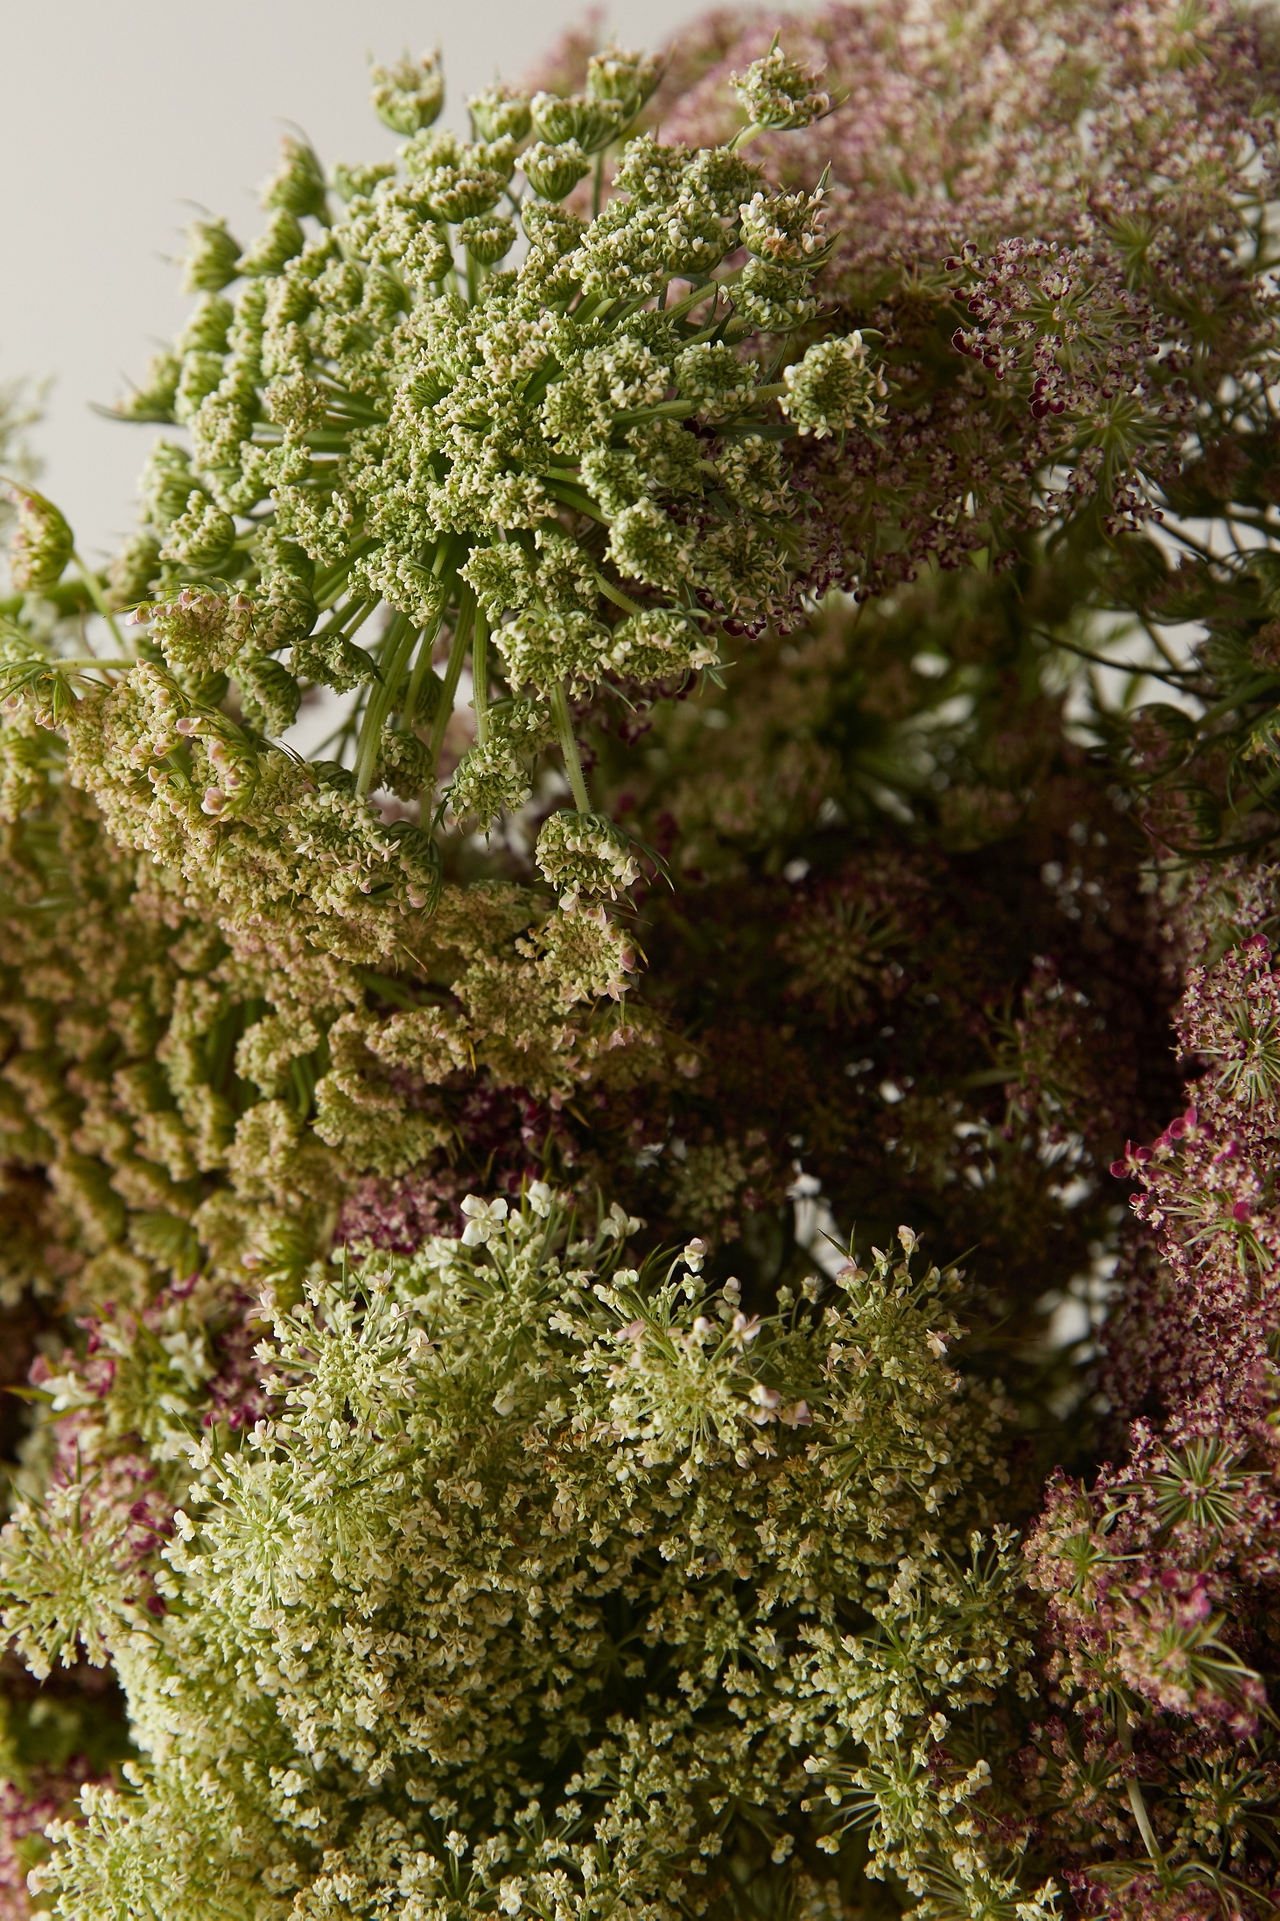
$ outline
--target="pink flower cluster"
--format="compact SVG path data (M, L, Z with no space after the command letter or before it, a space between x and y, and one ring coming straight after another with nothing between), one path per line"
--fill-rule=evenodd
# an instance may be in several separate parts
M1198 1073L1197 1098L1149 1147L1130 1144L1111 1172L1136 1184L1131 1203L1138 1224L1124 1258L1122 1302L1104 1334L1103 1384L1118 1423L1128 1422L1122 1466L1103 1466L1090 1488L1057 1471L1027 1548L1029 1580L1047 1599L1047 1678L1055 1697L1082 1713L1093 1767L1146 1786L1151 1838L1174 1845L1196 1774L1247 1755L1269 1711L1264 1675L1274 1667L1274 1615L1280 1580L1280 1374L1273 1355L1280 1332L1280 1145L1274 1121L1280 1084L1280 981L1266 936L1254 932L1215 962L1190 966L1176 1026L1185 1066ZM1104 1906L1107 1914L1163 1913L1130 1893L1127 1906ZM1083 1879L1098 1897L1106 1879L1084 1868ZM1150 1900L1166 1900L1170 1884L1157 1878ZM1246 1879L1261 1888L1256 1862Z
M812 179L830 162L827 230L838 239L827 282L855 325L879 330L890 389L887 424L874 441L853 435L840 456L839 486L862 593L911 579L926 560L952 568L983 547L1007 558L1018 535L1099 499L1108 532L1130 530L1158 513L1158 492L1185 454L1194 395L1212 401L1223 374L1249 364L1269 334L1271 297L1253 270L1252 222L1280 179L1275 110L1277 53L1260 18L1216 0L1190 10L1173 0L987 0L960 10L881 0L875 5L832 5L786 24L787 52L823 75L835 108L808 131L769 136L756 151L784 179ZM704 73L663 119L663 137L706 143L726 133L727 78L770 45L772 16L731 35L719 13L703 25ZM681 47L682 71L697 65L697 49ZM967 365L947 365L947 340Z

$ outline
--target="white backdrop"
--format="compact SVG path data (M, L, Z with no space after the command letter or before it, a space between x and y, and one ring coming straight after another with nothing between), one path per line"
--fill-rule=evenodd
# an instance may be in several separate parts
M45 420L34 438L46 489L68 513L87 558L104 550L131 527L134 479L153 429L101 420L89 403L111 403L141 374L155 345L176 331L188 306L172 263L195 208L222 215L246 244L262 222L254 189L275 164L280 133L290 124L306 132L324 162L380 158L396 144L367 106L366 54L383 61L438 45L444 49L450 99L445 120L463 126L462 100L500 74L513 79L566 27L586 18L577 0L473 0L449 7L436 0L121 0L0 0L0 56L4 82L0 124L0 381L19 376L51 377ZM603 23L625 45L654 47L704 10L705 0L610 0Z

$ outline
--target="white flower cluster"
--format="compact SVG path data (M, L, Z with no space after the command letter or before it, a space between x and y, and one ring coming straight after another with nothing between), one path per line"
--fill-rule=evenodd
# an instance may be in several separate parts
M625 835L606 817L570 811L559 811L549 816L539 832L536 854L539 869L552 885L563 890L561 906L574 909L581 894L604 895L614 899L638 880L640 869Z
M783 130L807 127L827 112L830 104L829 96L814 85L813 77L807 74L783 52L776 39L768 54L752 63L743 75L732 75L731 85L753 129Z
M844 433L856 427L873 428L882 416L875 403L886 394L885 382L870 363L860 331L810 346L802 360L786 368L784 375L787 390L779 405L801 434L820 438L836 433Z

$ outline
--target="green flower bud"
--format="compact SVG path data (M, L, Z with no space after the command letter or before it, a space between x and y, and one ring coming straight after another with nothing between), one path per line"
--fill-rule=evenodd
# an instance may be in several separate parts
M495 704L489 711L489 737L484 746L476 745L461 761L449 789L449 806L456 820L476 819L482 832L489 832L493 822L504 812L514 813L528 802L532 790L526 762L553 742L555 730L548 707L542 702L524 699L508 699Z
M727 343L704 342L691 346L679 354L674 365L675 384L680 395L696 404L699 418L711 421L725 420L749 406L753 400L758 370L753 363L744 363Z
M642 206L665 206L678 199L685 185L688 171L688 155L682 148L662 145L648 132L628 141L615 175L614 186L620 192L625 193Z
M396 848L404 897L407 906L429 913L433 912L439 900L443 884L443 870L440 849L429 834L409 821L401 820L393 823L384 830L386 839Z
M499 619L508 609L527 603L533 584L533 571L522 548L512 542L477 548L459 571L462 577L473 589L491 619Z
M277 171L264 182L260 191L260 204L266 209L282 210L300 217L325 214L327 203L326 186L322 166L310 145L286 134L282 140L282 159Z
M612 899L639 879L640 869L622 832L602 815L562 811L551 815L540 829L535 856L540 871L552 886L565 891L564 906L576 905L581 892L596 896L607 894Z
M420 133L406 143L398 152L405 173L411 180L439 167L459 165L464 144L454 132L447 128L440 128L433 131Z
M23 711L12 714L0 727L0 821L12 823L45 800L49 787L47 771L49 740L31 713Z
M590 170L590 162L580 144L575 140L555 144L539 143L528 149L522 157L521 166L530 185L543 199L555 202L564 199Z
M500 170L480 164L469 155L465 155L460 163L432 168L421 174L420 179L432 212L437 218L451 223L463 221L487 214L501 198L508 177Z
M161 438L151 447L140 478L139 491L146 517L162 534L173 521L187 509L192 489L197 485L186 449Z
M383 725L373 784L375 788L385 787L402 799L410 800L419 797L431 780L434 769L429 751L415 733Z
M543 91L534 96L531 106L533 128L541 140L553 146L575 145L585 153L592 153L608 145L624 127L629 117L624 102L618 99L575 96L565 99Z
M468 100L467 104L475 134L481 140L492 141L506 136L518 142L528 136L531 125L530 103L527 97L513 93L502 85L488 88Z
M206 293L196 305L174 344L174 352L180 356L193 352L224 354L227 349L229 332L235 318L235 310L230 301L216 294Z
M828 95L814 87L813 78L787 57L775 42L769 53L751 64L743 75L731 74L730 83L752 126L761 129L783 130L807 127L827 112L830 104Z
M348 165L344 163L336 163L331 171L330 183L335 194L346 204L359 197L371 197L381 181L393 177L396 171L394 161L381 163Z
M252 603L242 594L231 599L209 588L195 586L184 589L175 599L156 605L151 611L151 637L159 645L168 664L177 671L200 677L226 669L252 638Z
M217 389L222 380L224 368L223 356L216 352L190 352L185 355L173 402L173 419L180 424L189 423L206 397Z
M822 438L855 426L872 424L876 417L876 399L886 393L882 377L869 363L860 332L813 344L800 362L786 368L783 375L788 391L779 401L780 410L791 420L801 434Z
M579 246L586 231L586 223L566 209L555 205L531 201L525 203L520 210L521 223L532 247L557 259L564 258Z
M659 58L634 51L625 51L611 45L590 57L587 68L586 89L588 97L595 101L617 101L623 108L624 124L632 120L656 89L662 76L663 66Z
M161 549L161 559L205 570L215 568L228 556L235 539L235 521L201 490L193 489L188 496L184 511L171 522Z
M671 591L679 589L693 568L695 546L693 533L675 522L652 501L643 500L624 510L612 523L609 551L610 556L622 575Z
M804 278L754 258L749 261L732 293L737 314L752 326L764 332L787 332L811 319L818 309L819 301L809 290Z
M238 263L241 252L239 244L228 231L224 219L209 222L195 221L188 230L186 254L183 261L184 269L183 290L188 293L204 290L216 292L237 278L241 270Z
M459 238L469 254L482 266L493 266L509 252L517 237L514 222L503 216L491 214L463 220L459 228Z
M735 219L743 202L754 192L761 178L760 169L726 148L708 148L700 151L693 159L684 176L684 190L709 203L722 218Z
M6 498L17 511L17 524L10 543L9 558L12 585L18 593L40 593L55 585L61 578L74 550L74 536L61 511L42 495L11 481L5 488Z
M521 612L509 625L494 630L493 641L506 662L510 681L517 686L531 685L544 690L565 681L575 693L586 691L599 682L605 669L604 651L609 639L609 631L588 613Z
M181 359L172 352L161 350L152 357L142 382L127 399L117 403L114 411L121 419L167 423L174 421L174 401L182 369Z
M262 280L250 280L237 291L234 321L228 337L228 344L236 355L249 355L261 348L266 323L266 310L270 289Z
M756 192L741 209L741 239L753 254L773 266L785 269L815 271L830 251L830 242L822 231L824 191L820 188L811 195Z
M291 663L293 675L305 683L327 686L342 694L376 678L376 663L367 651L341 635L301 637L292 644Z
M289 261L301 253L305 244L305 236L296 216L287 210L275 211L266 229L238 260L237 272L251 276L279 274Z
M268 1016L247 1028L237 1045L235 1058L236 1072L243 1079L253 1081L265 1097L274 1097L286 1086L292 1062L313 1053L322 1037L304 1013L292 1011Z
M432 125L439 116L444 102L445 86L441 56L438 52L423 54L421 61L415 62L406 54L391 68L374 65L369 72L372 85L370 99L377 116L392 130L408 137Z
M425 286L439 281L452 267L452 256L424 190L418 185L387 179L377 186L371 204L359 203L342 232L344 243L354 256L385 267L394 267L408 281Z
M304 551L293 542L272 533L260 538L257 549L263 578L255 595L254 627L256 643L260 650L270 652L292 645L309 634L316 618L316 606L312 590L314 565Z
M301 700L301 689L297 680L280 662L267 655L260 655L238 663L234 675L242 690L246 714L266 735L277 736L286 731L296 719Z
M110 562L107 569L108 601L114 610L132 607L149 594L159 571L160 541L153 532L140 532L129 537Z
M531 798L532 788L528 772L503 743L492 742L483 747L473 747L459 764L448 791L449 809L458 822L475 818L480 832L487 833L503 812L516 813Z
M614 630L607 660L618 675L637 681L669 681L716 663L718 649L708 641L690 619L674 610L652 609L623 620Z
M635 455L631 452L606 448L593 448L582 456L579 466L580 479L608 518L614 519L627 508L647 496L646 477Z

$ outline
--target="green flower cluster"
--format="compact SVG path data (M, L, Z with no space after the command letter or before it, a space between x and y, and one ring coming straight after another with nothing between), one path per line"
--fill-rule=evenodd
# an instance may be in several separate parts
M737 1282L707 1283L700 1241L679 1258L629 1265L625 1237L639 1225L616 1207L585 1240L553 1190L535 1181L517 1206L468 1198L463 1235L430 1239L412 1259L313 1269L298 1307L273 1309L257 1368L270 1411L238 1439L193 1441L167 1468L172 1517L147 1606L114 1516L82 1477L40 1512L22 1505L4 1533L5 1624L32 1665L112 1658L126 1690L139 1755L122 1790L89 1788L34 1884L86 1921L127 1912L272 1918L394 1913L424 1921L502 1914L677 1917L722 1887L742 1835L758 1829L772 1846L771 1893L817 1902L857 1807L872 1810L873 1873L909 1845L914 1880L958 1875L977 1905L1013 1897L1017 1837L976 1835L968 1804L990 1784L984 1761L959 1759L940 1775L925 1759L951 1724L987 1720L1030 1652L1011 1537L988 1514L1009 1410L997 1390L964 1383L949 1364L959 1277L910 1266L915 1236L760 1318L742 1312ZM1053 1913L1051 1889L1018 1911Z
M528 799L530 759L548 745L545 712L570 766L577 762L565 698L622 682L673 686L717 664L723 623L758 625L824 583L797 519L787 441L873 422L881 388L859 333L800 354L788 337L819 313L811 281L828 256L822 194L776 194L739 151L751 131L807 123L824 105L774 49L741 82L758 124L727 145L690 152L639 134L625 143L602 207L604 149L624 140L661 75L655 62L611 50L590 61L584 94L525 98L494 89L471 101L472 141L434 128L444 91L438 59L374 70L374 108L405 140L395 165L335 168L329 186L312 150L291 138L262 196L271 221L246 251L217 223L196 223L185 264L198 306L122 414L187 426L190 448L159 440L142 474L143 524L109 571L114 606L133 609L141 667L79 723L96 737L77 765L102 767L127 710L161 697L209 716L186 739L219 738L236 765L232 788L196 747L148 794L135 783L104 800L117 832L154 853L189 838L189 865L219 868L223 896L258 912L260 887L241 888L247 835L276 874L265 886L316 899L318 914L361 923L358 895L415 909L432 899L431 813L443 739L469 659L478 739L456 775L451 811L489 824ZM264 743L287 731L312 686L348 697L337 756L353 773L301 769ZM33 588L54 583L71 552L64 522L28 494L18 559ZM366 797L383 785L422 803L422 830L389 837L367 814ZM595 213L590 219L561 204L595 165ZM231 692L247 732L217 719ZM354 638L382 608L372 645ZM156 825L167 806L180 828Z
M585 786L568 703L608 686L678 687L718 664L723 624L759 623L818 586L787 468L786 442L873 420L879 386L859 334L796 354L787 337L818 312L810 281L827 256L821 194L774 194L733 143L693 152L638 135L623 147L608 202L589 220L559 204L607 147L624 139L660 76L654 62L613 50L591 61L583 95L522 98L495 90L472 101L473 142L434 129L444 86L437 59L374 72L374 108L406 138L395 165L335 169L330 187L312 150L292 138L262 196L270 224L246 251L217 222L192 228L186 280L201 297L185 329L122 414L186 426L190 447L159 439L142 472L143 525L108 569L110 606L132 611L116 658L64 660L15 629L1 677L12 715L9 783L17 806L31 789L32 727L64 734L71 777L94 797L115 839L184 878L193 911L214 911L226 931L291 914L311 942L347 960L385 959L440 901L442 813L489 828L531 799L534 762L558 740L583 825L547 829L567 847L605 832ZM54 591L73 553L70 529L49 502L22 491L13 580L29 593ZM281 744L309 691L328 688L346 702L330 758L306 763ZM469 664L477 734L437 809L441 748ZM629 855L613 858L604 879L573 878L561 853L543 871L574 902L580 884L616 898L639 874ZM586 971L617 983L618 936L592 916L568 944L597 940ZM370 797L388 788L408 806L391 825ZM773 86L776 51L743 84ZM495 270L519 241L519 266Z

